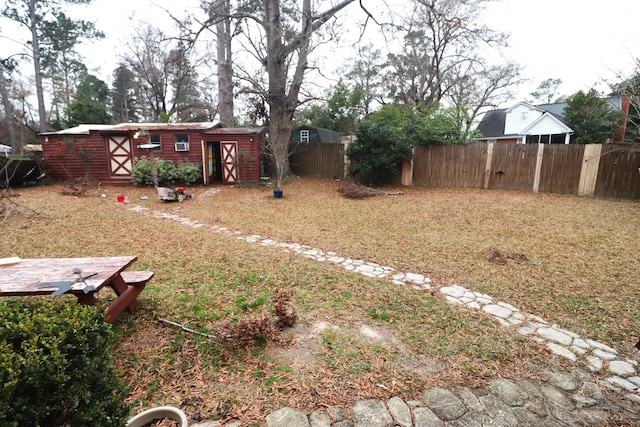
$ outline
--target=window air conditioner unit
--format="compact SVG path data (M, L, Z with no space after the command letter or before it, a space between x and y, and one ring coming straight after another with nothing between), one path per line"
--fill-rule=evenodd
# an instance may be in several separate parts
M175 145L175 151L180 152L185 152L189 151L189 143L187 142L176 142Z

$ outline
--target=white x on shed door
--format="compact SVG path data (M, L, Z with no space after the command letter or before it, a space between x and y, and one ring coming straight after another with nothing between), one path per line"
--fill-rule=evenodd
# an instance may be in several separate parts
M237 142L233 141L223 141L220 143L222 162L222 177L223 183L234 183L238 181L237 148Z
M112 135L107 137L109 172L111 177L130 177L132 168L132 148L131 139L126 135Z

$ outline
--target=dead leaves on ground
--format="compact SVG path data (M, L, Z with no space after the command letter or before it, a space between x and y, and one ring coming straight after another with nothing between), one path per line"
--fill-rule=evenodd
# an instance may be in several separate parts
M506 252L498 248L489 248L488 255L488 260L493 263L501 265L507 265L509 261L513 261L519 263L525 263L536 264L527 257L527 256L523 254Z

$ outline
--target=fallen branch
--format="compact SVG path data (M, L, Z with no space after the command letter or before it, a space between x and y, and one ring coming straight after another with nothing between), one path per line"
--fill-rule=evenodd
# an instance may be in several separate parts
M244 348L260 339L279 341L278 332L294 325L297 319L297 315L291 305L291 300L293 296L293 290L286 288L274 288L273 293L274 308L272 313L256 317L251 317L234 322L230 319L215 326L212 333L200 332L186 326L194 320L182 324L158 317L160 322L177 327L186 332L218 341L228 349L237 349Z
M16 202L9 197L7 197L6 200L7 200L14 205L15 205L23 209L30 211L35 214L38 215L39 215L42 213L34 209L23 205Z
M12 212L14 207L18 207L31 212L37 215L41 215L41 212L29 207L23 205L13 200L13 196L14 197L20 196L16 194L12 194L9 190L5 190L0 193L0 214L4 215L0 223L1 224L6 222L10 216ZM9 203L9 206L5 206L5 202Z
M190 321L185 324L181 324L166 319L160 318L158 318L158 320L164 323L168 324L172 326L175 326L183 330L183 331L198 335L203 336L210 339L214 339L218 338L217 336L205 333L203 333L187 327L186 324L190 323L192 321Z
M0 205L0 213L4 214L4 216L0 222L0 224L4 224L10 215L13 209L13 206L5 207L1 204Z

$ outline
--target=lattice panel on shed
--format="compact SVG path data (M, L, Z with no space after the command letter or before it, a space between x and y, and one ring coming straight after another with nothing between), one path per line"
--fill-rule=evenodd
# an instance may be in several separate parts
M238 181L237 149L237 142L233 141L222 141L221 144L222 170L223 183L234 183Z
M109 136L107 140L109 157L110 176L117 177L127 177L131 176L132 164L132 156L131 141L128 136Z

